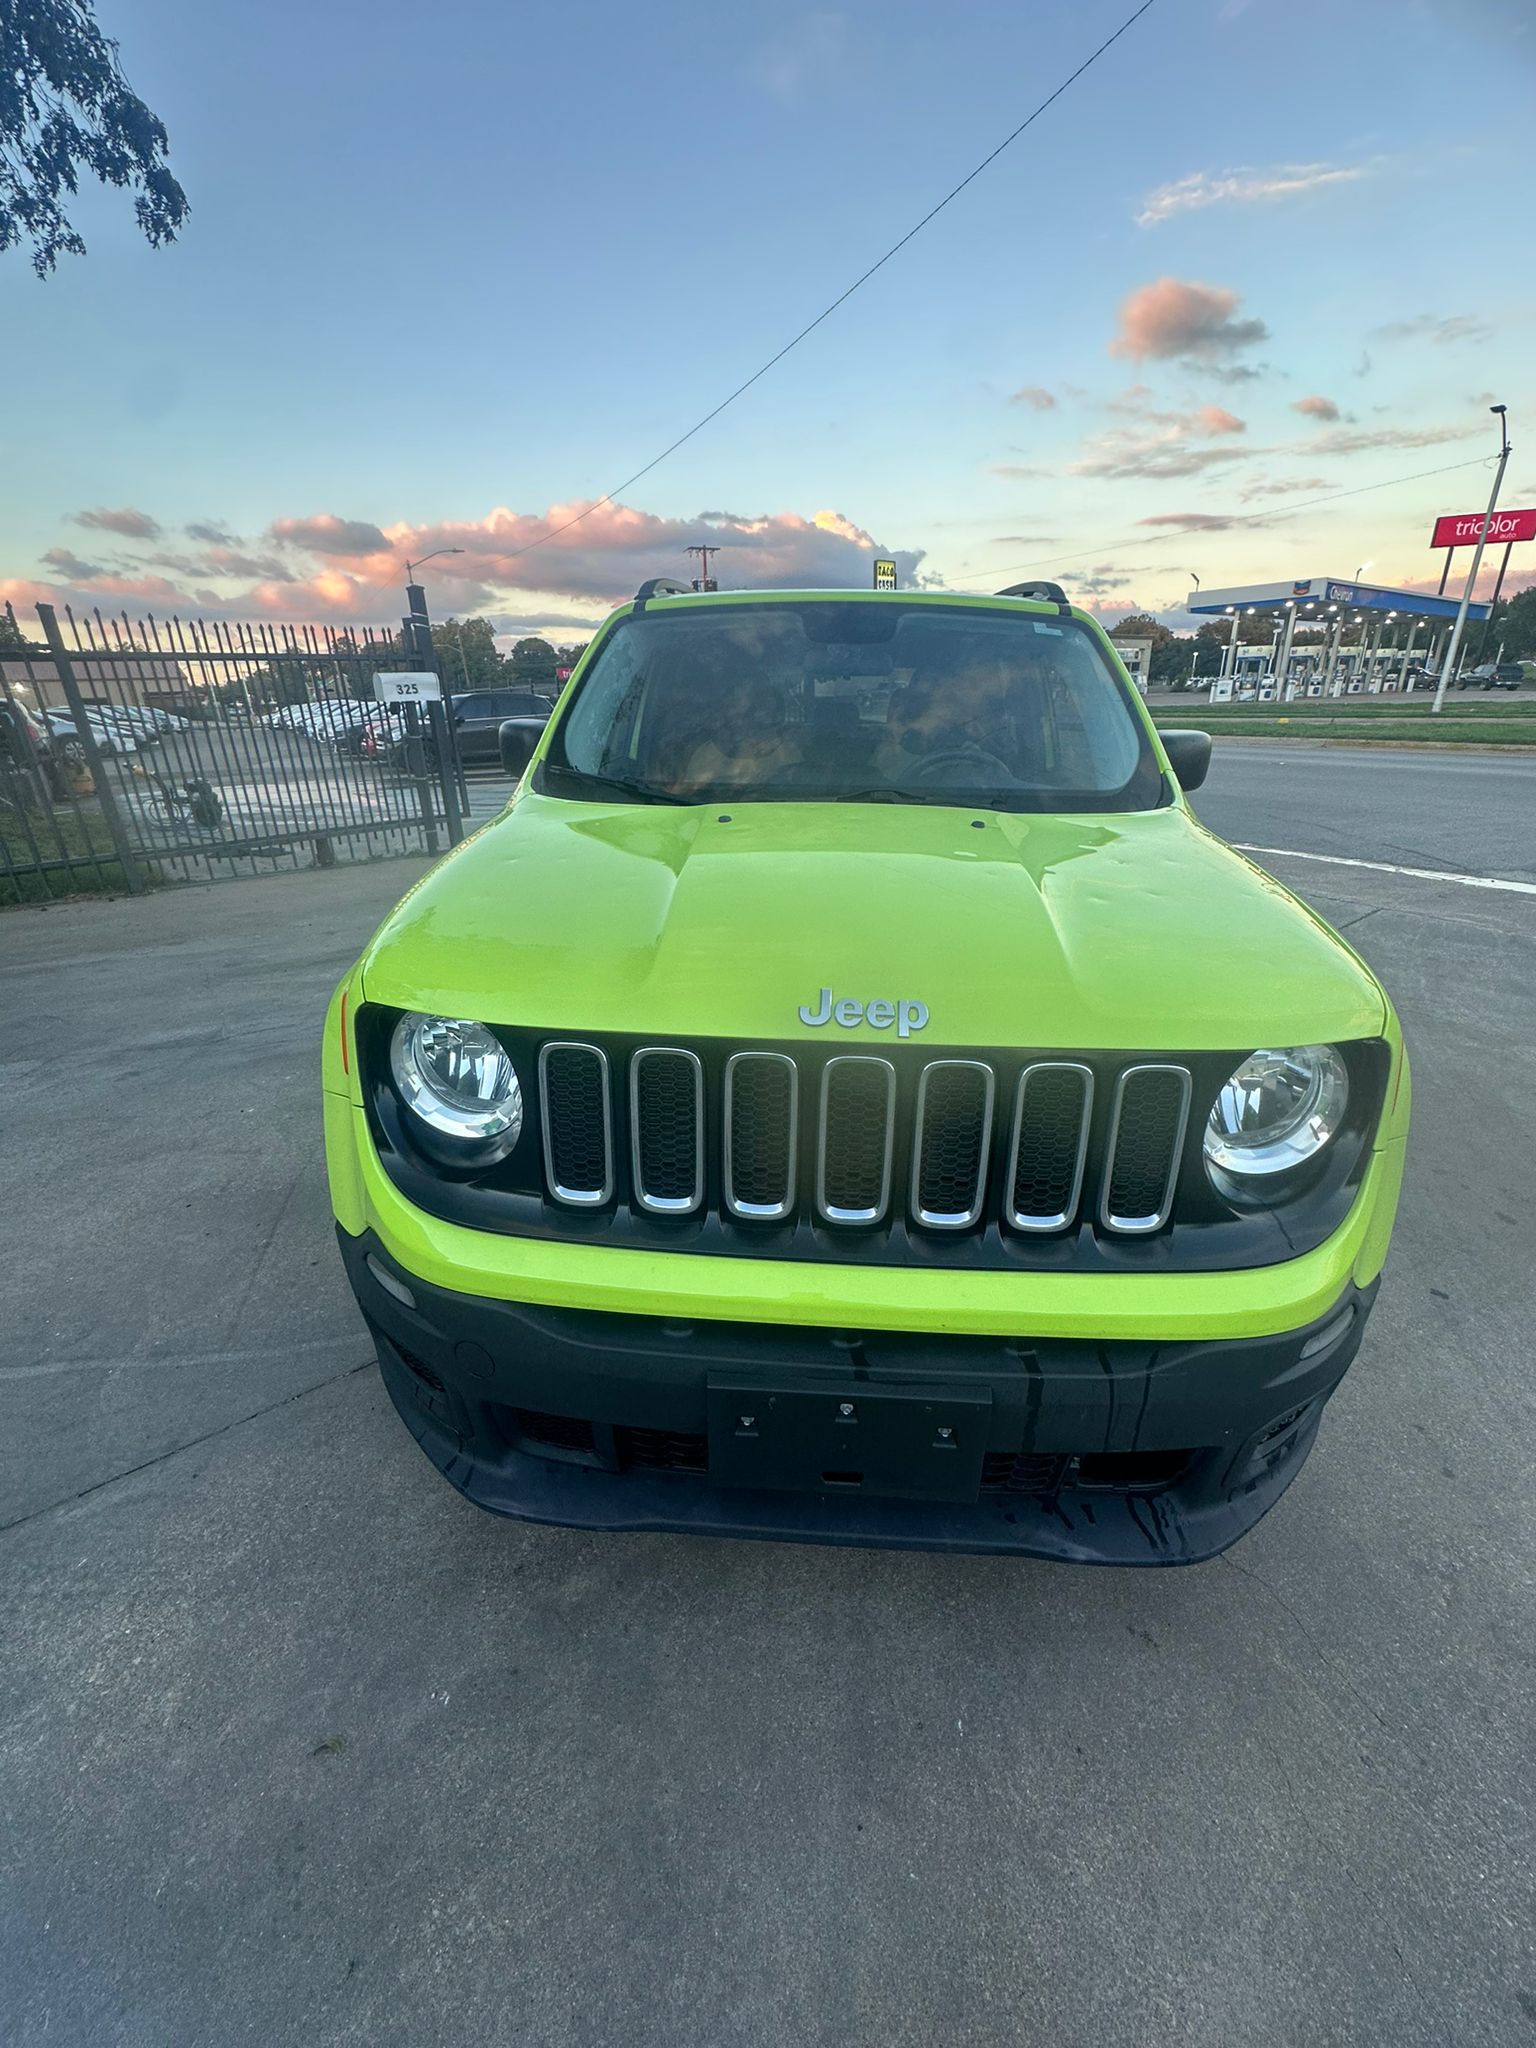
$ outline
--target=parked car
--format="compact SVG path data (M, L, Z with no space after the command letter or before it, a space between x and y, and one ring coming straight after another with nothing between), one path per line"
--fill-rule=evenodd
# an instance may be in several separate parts
M94 718L126 730L130 735L152 744L164 732L187 729L187 721L152 707L100 697L87 697L82 700L88 713Z
M1156 730L1097 621L1050 586L988 599L933 592L662 594L651 584L607 620L537 753L520 798L411 889L337 988L323 1040L324 1127L341 1252L392 1398L422 1451L477 1505L543 1523L1034 1554L1074 1562L1185 1564L1219 1553L1255 1524L1299 1472L1373 1308L1401 1185L1411 1090L1400 1025L1377 977L1320 919L1195 820L1186 797L1207 775L1209 735Z
M1486 691L1494 689L1519 689L1524 678L1522 664L1483 662L1458 674L1456 686L1462 690L1480 688Z
M8 695L0 695L0 767L27 772L35 768L41 770L52 795L64 795L63 761L44 722L25 705Z
M462 694L453 701L453 723L459 758L467 766L504 760L499 738L502 728L511 724L517 744L526 737L526 750L521 757L526 765L554 707L550 701L532 691L499 689Z
M85 751L74 716L66 708L44 706L40 714L62 757L70 761L77 769L86 765ZM95 713L86 712L86 724L99 752L108 755L131 756L139 751L140 741L126 728Z

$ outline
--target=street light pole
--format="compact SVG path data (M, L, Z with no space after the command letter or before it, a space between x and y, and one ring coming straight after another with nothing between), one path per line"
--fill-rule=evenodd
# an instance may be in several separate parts
M1456 660L1488 533L1492 527L1511 447L1507 433L1507 408L1502 404L1494 404L1488 409L1499 417L1501 436L1501 450L1486 513L1481 524L1466 582L1438 681L1432 709L1435 714L1441 711L1450 679L1454 673Z

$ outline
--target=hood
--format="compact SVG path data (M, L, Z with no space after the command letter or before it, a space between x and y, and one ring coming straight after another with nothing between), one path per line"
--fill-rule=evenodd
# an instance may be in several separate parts
M1380 1033L1386 1008L1374 979L1344 944L1282 887L1206 831L1183 807L1119 815L1024 816L893 805L614 806L564 802L524 792L506 813L436 867L384 923L362 965L368 1000L544 1030L766 1041L824 1037L843 1049L896 1040L898 1005L910 1033L925 1009L924 1046L1195 1050L1347 1039ZM870 1008L879 1022L812 1024L831 1001Z

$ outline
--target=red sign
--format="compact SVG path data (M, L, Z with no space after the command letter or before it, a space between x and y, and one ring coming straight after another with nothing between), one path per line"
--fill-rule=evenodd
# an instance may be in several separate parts
M1436 549L1475 545L1486 515L1481 512L1465 515L1445 515L1437 518L1430 546ZM1500 511L1494 514L1487 536L1490 545L1536 540L1536 509Z

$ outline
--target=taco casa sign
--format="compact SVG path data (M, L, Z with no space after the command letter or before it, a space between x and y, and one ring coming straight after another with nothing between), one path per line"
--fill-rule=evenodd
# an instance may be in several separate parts
M1436 549L1476 545L1486 518L1484 512L1464 515L1445 515L1437 518L1430 546ZM1496 512L1488 523L1487 541L1494 545L1536 540L1536 509Z

